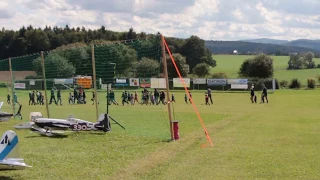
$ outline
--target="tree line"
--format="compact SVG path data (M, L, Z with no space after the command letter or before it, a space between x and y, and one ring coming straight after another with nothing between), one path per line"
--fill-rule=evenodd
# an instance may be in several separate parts
M159 34L148 34L144 32L136 33L132 27L126 32L116 32L108 30L103 26L99 29L93 30L82 27L70 28L68 25L64 27L52 27L48 26L43 29L39 28L35 28L31 26L23 27L16 31L3 29L0 32L0 59L25 55L45 51L52 51L45 56L46 74L47 78L62 77L69 77L76 74L92 74L91 50L89 46L92 42L97 45L105 44L102 46L96 46L95 49L96 64L99 68L97 75L104 76L105 72L113 72L109 65L116 62L114 77L137 77L158 76L161 69L161 50ZM196 36L191 36L189 39L183 39L166 37L166 41L181 72L181 75L185 76L192 71L197 64L204 64L209 67L216 67L216 62L212 57L210 50L205 45L205 41ZM20 66L20 68L14 68L17 70L35 70L40 77L42 75L41 66L41 60L40 57L36 59L28 62L20 62L31 67ZM169 77L177 77L177 73L172 63L171 58L167 55ZM123 43L114 43L121 41ZM2 70L6 69L3 66Z

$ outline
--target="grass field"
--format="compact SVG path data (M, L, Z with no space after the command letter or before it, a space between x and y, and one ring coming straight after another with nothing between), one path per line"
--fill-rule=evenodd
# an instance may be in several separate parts
M19 171L0 172L0 180L10 179L33 180L48 179L52 180L87 179L220 179L319 179L320 145L319 136L320 132L319 103L313 99L320 99L319 90L281 90L269 96L270 104L250 104L248 93L213 93L214 105L208 106L203 105L203 99L204 92L193 92L194 100L214 143L215 147L200 148L206 141L203 130L191 105L183 103L183 92L174 92L177 100L174 106L175 116L180 122L180 141L168 142L170 136L167 112L167 106L144 106L140 105L110 106L110 115L126 127L126 131L112 123L112 131L105 134L85 132L69 133L67 138L56 138L42 137L35 133L27 130L15 130L19 137L21 155L32 168ZM85 105L68 105L60 106L50 105L51 117L64 118L71 113L80 118L95 122L95 115L94 106L89 103ZM45 108L38 106L28 106L27 92L18 91L18 98L23 105L22 114L25 118L23 122L28 121L29 112L40 111L45 115ZM8 122L0 123L1 134L22 121L12 120ZM99 106L101 113L106 105L101 99ZM12 107L5 105L2 110L11 112ZM106 95L102 92L98 98L103 99ZM5 95L7 91L2 89L0 93ZM120 101L120 92L115 96ZM67 97L67 92L63 92L63 97Z
M271 56L274 60L274 77L278 79L279 81L284 80L286 80L290 82L293 78L297 78L300 80L303 85L307 84L307 79L309 78L313 78L315 79L319 74L320 76L320 69L314 69L292 70L286 70L288 63L289 57L287 56ZM216 67L211 71L216 72L223 72L227 74L230 78L234 78L238 77L238 72L241 65L243 61L249 58L251 58L254 56L240 55L215 55L213 56L217 63L217 67ZM316 64L320 64L320 59L318 58L314 58L314 60Z

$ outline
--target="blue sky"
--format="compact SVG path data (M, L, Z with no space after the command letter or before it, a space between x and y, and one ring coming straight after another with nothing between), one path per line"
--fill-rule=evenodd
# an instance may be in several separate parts
M0 0L0 24L7 29L17 29L23 26L32 25L35 27L55 26L53 25L64 26L67 24L72 27L77 26L95 29L103 25L108 29L118 31L127 31L131 26L138 32L143 31L149 33L161 32L166 36L172 36L184 38L195 35L207 40L232 40L262 38L268 38L292 40L295 39L320 39L320 0Z

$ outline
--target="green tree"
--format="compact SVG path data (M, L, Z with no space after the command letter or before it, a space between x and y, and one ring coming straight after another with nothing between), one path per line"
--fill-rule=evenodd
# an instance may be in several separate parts
M140 61L135 63L134 67L135 71L135 76L140 78L149 77L157 77L160 72L160 63L157 61L156 60L143 57Z
M88 52L86 51L91 51L90 48L90 47L83 43L72 43L74 44L70 44L59 47L55 49L55 52L59 55L67 59L68 61L69 62L73 64L73 65L76 69L76 74L83 75L93 74L92 73L92 60Z
M183 77L187 76L188 72L188 68L185 67L189 66L186 64L186 58L180 54L178 53L173 53L172 55L174 59L178 69L179 69L181 76ZM179 77L177 72L173 64L170 56L168 54L166 57L167 62L168 76L170 78L175 78Z
M110 63L115 63L116 67L115 72L117 77L127 77L133 71L132 67L138 60L137 56L137 52L132 48L124 44L105 44L107 45L103 45L95 47L95 59L97 70L97 78L102 78L106 77L107 73L110 72ZM110 56L105 56L108 55Z
M315 55L315 54L311 52L306 52L308 53L304 53L303 56L306 68L314 68L315 66L315 61L314 63L313 59Z
M69 78L73 76L74 76L75 72L76 69L73 66L66 58L60 56L56 53L52 52L53 53L49 53L45 58L44 64L46 73L46 77L47 79L58 78ZM33 61L33 65L37 75L42 75L42 61L41 56Z
M249 77L264 78L268 78L273 77L274 68L273 67L273 59L270 57L264 54L259 54L252 59L248 59L244 61L240 68L239 73L238 71L239 76L244 77Z
M210 74L210 66L208 64L204 63L200 63L196 65L193 69L193 73L199 77L204 77Z

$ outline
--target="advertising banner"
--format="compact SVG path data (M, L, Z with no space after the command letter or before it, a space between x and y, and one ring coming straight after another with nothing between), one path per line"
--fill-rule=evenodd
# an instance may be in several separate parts
M222 86L227 84L227 79L207 79L207 85L210 86Z
M119 86L128 86L127 79L116 79L116 84L114 85Z
M173 86L176 87L184 87L184 85L182 81L182 80L179 79L181 78L173 78ZM190 86L190 78L183 78L185 84L188 89Z
M26 89L26 84L24 83L14 83L14 88L17 89Z
M201 78L203 79L198 78L194 78L196 79L193 79L193 84L206 84L206 79Z
M150 88L151 86L151 82L150 78L140 78L140 87L146 88Z
M31 85L35 85L35 80L30 80L29 83Z
M129 79L130 83L130 86L134 86L138 87L139 85L139 78L131 78Z
M166 88L166 83L165 78L151 78L151 88L164 89Z
M248 79L228 79L228 84L247 84L248 83Z
M73 84L73 79L54 79L54 83L57 84Z

